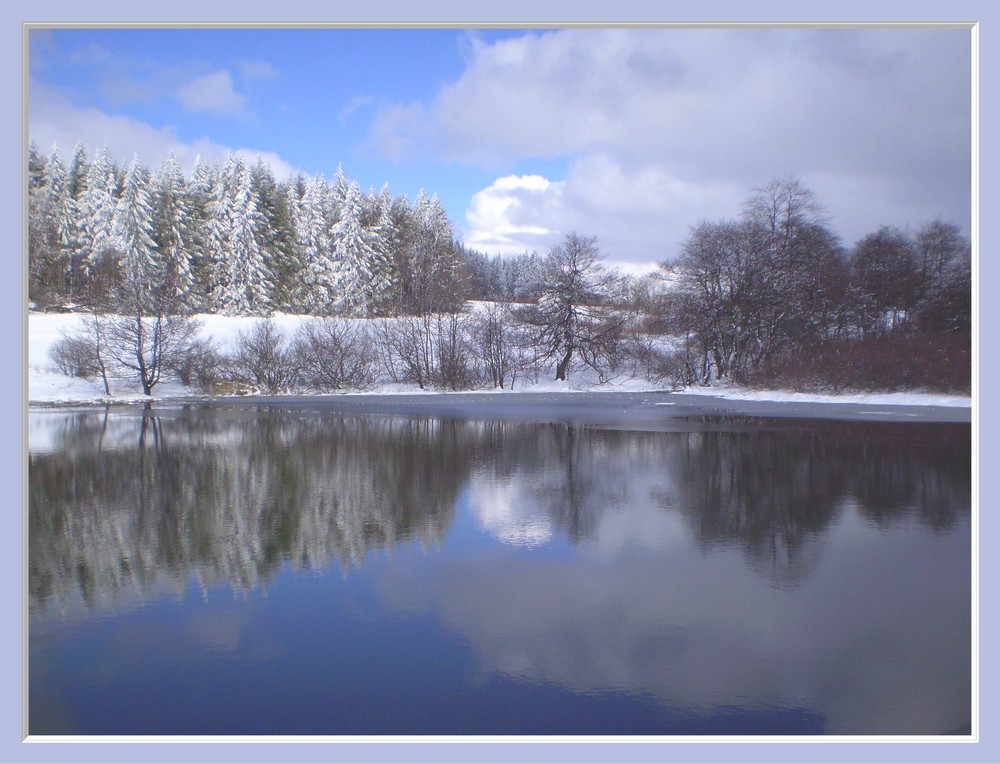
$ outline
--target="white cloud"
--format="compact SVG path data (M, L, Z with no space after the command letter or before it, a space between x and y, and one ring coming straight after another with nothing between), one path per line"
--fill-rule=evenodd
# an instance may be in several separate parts
M464 73L427 104L386 105L373 125L371 139L386 152L496 165L498 178L509 177L508 167L529 168L531 159L569 158L567 178L551 178L547 189L505 188L499 181L480 191L469 204L469 241L508 251L533 247L541 231L563 231L568 226L599 237L614 257L647 260L673 255L689 227L700 220L736 216L742 200L773 177L796 176L815 190L831 215L834 229L849 243L881 224L916 225L937 215L968 226L970 174L970 55L968 31L960 30L891 29L575 29L528 34L490 44L473 39ZM530 198L547 205L538 211L527 209Z
M111 115L94 108L77 106L50 89L32 81L29 87L29 135L43 153L47 153L53 144L58 144L65 155L79 141L92 153L106 144L117 161L126 164L135 154L148 168L155 168L172 152L187 171L191 170L196 156L208 163L222 163L229 154L238 154L251 161L261 158L280 180L300 172L276 153L243 147L228 147L205 138L190 142L182 141L171 128L158 128L130 117Z
M245 97L234 90L232 77L228 71L222 70L200 77L179 88L177 92L178 99L185 108L192 111L206 112L221 115L242 117L247 115Z
M468 246L492 254L512 254L530 250L545 252L571 230L598 237L603 256L615 264L640 271L649 269L647 264L669 258L687 237L689 229L707 209L715 210L719 216L737 216L745 189L723 182L695 184L678 179L659 167L647 165L627 168L607 154L584 155L572 164L565 180L553 181L540 176L505 176L473 195L466 215L467 233L464 240Z
M398 104L382 104L372 123L368 143L374 146L385 155L392 158L414 154L419 145L425 145L428 139L426 111L421 104L402 105Z
M517 176L512 175L499 178L491 185L473 195L466 216L469 231L464 241L470 247L493 254L515 254L530 250L545 250L559 237L559 231L546 226L558 223L561 215L564 183L554 183L539 175Z

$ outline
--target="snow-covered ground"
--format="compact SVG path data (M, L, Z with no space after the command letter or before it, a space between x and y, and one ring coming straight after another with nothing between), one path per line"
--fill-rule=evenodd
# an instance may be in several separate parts
M64 375L56 367L49 355L52 345L82 324L83 317L75 314L48 314L31 312L28 317L27 368L29 403L87 403L107 400L100 379L85 380ZM778 391L761 391L730 387L688 388L685 393L740 400L951 406L971 406L971 398L967 396L941 395L915 392L909 393L825 395ZM638 392L665 389L641 379L624 379L601 385L581 374L564 383L549 379L531 380L523 379L513 393L524 391L537 392L562 392L595 391ZM222 352L234 348L238 332L247 332L256 318L205 315L198 317L201 322L200 336L211 340ZM137 382L116 379L111 382L114 401L139 401L150 399L142 394ZM161 399L194 395L193 391L176 382L166 380L155 387L153 399ZM306 318L294 315L276 314L273 319L289 338ZM387 385L363 394L385 394L427 392L408 385ZM482 392L503 392L490 389Z
M715 397L731 400L763 401L772 402L847 403L884 405L915 406L921 405L971 407L971 397L917 392L820 394L778 390L753 390L736 387L722 387L700 388L693 387L685 390L685 394Z

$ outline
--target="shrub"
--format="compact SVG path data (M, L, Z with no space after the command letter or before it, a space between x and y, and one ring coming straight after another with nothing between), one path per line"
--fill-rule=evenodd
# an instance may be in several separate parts
M737 382L753 387L779 386L804 391L827 390L855 390L867 392L889 392L909 390L967 393L971 391L971 334L959 333L903 335L895 334L851 340L824 341L806 348L796 349L772 358L755 370L741 374Z
M374 384L376 377L374 355L367 332L361 322L338 318L313 319L302 325L296 333L292 343L291 352L298 370L300 383L308 389L320 392L347 388L356 389L368 389Z
M216 392L225 381L229 371L227 360L209 340L198 338L169 360L168 367L184 386L193 387L202 392Z
M233 381L270 393L278 393L292 388L297 381L299 371L296 356L287 345L284 335L271 318L257 321L251 331L238 333L236 349L231 361Z
M66 335L51 346L49 356L63 374L79 378L90 379L96 376L99 372L99 367L95 344L86 337L78 335Z

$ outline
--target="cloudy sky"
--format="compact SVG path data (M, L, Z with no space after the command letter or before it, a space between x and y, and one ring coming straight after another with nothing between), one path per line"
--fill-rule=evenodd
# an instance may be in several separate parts
M56 142L65 158L79 140L92 152L105 143L123 163L136 154L151 168L173 151L189 168L195 156L220 162L233 150L265 158L278 175L344 172L367 188L384 185L413 198L421 187L438 195L464 242L487 253L544 251L569 230L598 237L604 255L614 263L648 264L675 256L693 224L736 217L753 189L776 177L796 177L813 190L828 212L831 226L848 245L882 225L914 228L938 216L970 230L971 36L969 30L933 28L643 28L540 29L34 29L29 36L29 133L45 154Z

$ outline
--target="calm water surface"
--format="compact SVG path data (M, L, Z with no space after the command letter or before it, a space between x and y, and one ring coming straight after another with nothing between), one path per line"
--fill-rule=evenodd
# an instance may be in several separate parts
M29 419L29 709L31 734L705 734L968 734L971 705L970 426L953 424L687 418L616 428L565 422L485 421L443 417L216 407L30 412Z

